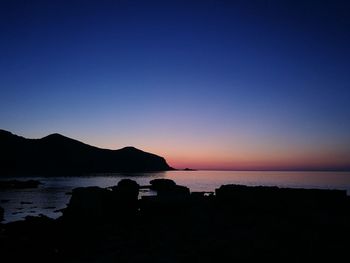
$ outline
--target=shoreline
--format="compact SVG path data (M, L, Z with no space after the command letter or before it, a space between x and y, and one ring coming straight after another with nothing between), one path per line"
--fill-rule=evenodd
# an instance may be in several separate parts
M70 202L60 218L54 220L44 216L29 217L25 220L1 224L0 241L2 245L0 249L2 257L15 262L34 259L38 262L139 262L143 261L164 262L165 257L169 262L190 261L212 262L214 260L240 260L283 259L288 262L301 262L297 260L333 259L346 254L349 248L348 237L350 233L350 197L342 190L297 189L259 186L254 187L239 185L224 185L216 189L215 193L191 192L187 188L167 179L154 179L148 187L157 192L157 196L144 196L139 201L138 196L140 187L134 180L124 179L115 186L108 188L93 187L77 188L73 190Z
M93 186L106 187L114 185L122 179L128 178L136 181L141 185L147 185L152 178L164 178L174 180L180 184L189 187L191 191L213 191L221 185L228 184L241 184L251 186L275 186L300 189L300 188L313 189L331 189L346 190L350 195L350 173L336 172L307 172L303 173L297 172L248 172L196 171L192 172L180 171L173 171L165 173L140 174L133 176L126 174L105 174L101 176L65 177L33 177L29 178L23 177L10 178L6 180L38 180L44 183L35 189L0 190L0 205L4 207L6 211L5 217L7 222L11 222L16 220L20 220L27 215L36 215L43 214L56 219L61 214L54 211L66 207L70 197L65 194L71 192L73 188L84 186ZM23 205L22 202L32 202L32 205ZM141 195L148 195L147 191L142 191ZM2 199L6 203L1 203ZM55 209L47 209L53 207Z

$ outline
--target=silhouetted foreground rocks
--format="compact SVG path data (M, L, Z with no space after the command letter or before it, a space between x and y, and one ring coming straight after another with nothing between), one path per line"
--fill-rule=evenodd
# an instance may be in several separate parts
M117 186L109 188L90 187L74 189L70 202L60 218L55 220L44 217L27 217L25 221L19 221L1 225L0 240L0 256L7 262L31 261L40 262L244 262L251 261L308 262L323 261L336 262L347 256L350 246L348 239L350 232L349 198L345 191L329 190L286 189L274 187L249 187L237 185L224 185L217 189L215 194L200 192L191 193L187 187L179 186L170 180L158 179L150 181L150 189L157 191L157 196L144 196L138 201L139 184L131 180L122 180Z
M174 181L167 179L155 179L150 181L151 187L150 185L150 189L157 191L157 197L160 198L169 197L171 198L186 197L190 195L190 191L188 187L177 185Z
M63 212L62 219L68 222L87 223L85 222L94 223L100 222L98 223L112 222L112 223L120 218L127 218L131 216L134 216L137 210L137 206L139 186L136 182L128 179L126 179L119 182L117 186L111 187L111 189L107 189L98 187L91 187L77 188L73 190L71 199L67 207Z

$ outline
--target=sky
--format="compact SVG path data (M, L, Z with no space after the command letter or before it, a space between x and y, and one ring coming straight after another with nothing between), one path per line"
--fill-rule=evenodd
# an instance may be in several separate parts
M36 1L0 0L0 128L28 138L39 138L52 133L59 133L99 147L113 149L132 146L163 156L175 168L254 170L350 169L350 3L346 1L270 0L248 1L151 1L124 0L106 1Z

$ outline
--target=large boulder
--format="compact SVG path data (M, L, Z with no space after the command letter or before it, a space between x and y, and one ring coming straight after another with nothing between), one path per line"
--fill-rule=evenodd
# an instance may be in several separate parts
M174 181L167 179L155 179L150 181L151 186L150 187L151 190L155 190L157 192L157 196L146 196L142 197L141 202L141 213L155 215L167 215L172 217L174 216L181 215L187 211L188 211L190 196L190 191L188 187L177 185Z
M167 179L153 179L155 180L151 180L150 183L151 184L150 189L153 190L157 191L166 190L174 187L176 184L173 180Z
M190 191L188 187L178 185L173 181L169 179L155 179L150 181L151 186L150 189L153 190L157 191L157 196L160 197L175 197L173 198L189 197L190 195Z
M124 179L119 182L117 186L112 187L113 201L113 205L115 206L115 210L118 214L118 218L126 218L136 214L136 213L138 209L138 200L139 190L140 186L134 181L129 179Z
M79 188L73 189L71 198L67 208L63 211L63 215L62 219L70 221L89 222L89 223L98 222L105 222L128 218L136 213L137 209L138 192L139 186L136 182L128 179L126 179L119 182L118 185L110 188L90 187Z
M87 221L91 222L92 221L100 220L109 216L110 211L113 207L113 198L112 191L103 188L97 187L81 187L73 189L71 198L67 207L63 212L63 218L72 221L80 221L82 222Z
M178 185L173 181L169 179L155 179L150 181L151 186L150 189L156 191L157 191L157 196L160 198L168 198L179 199L186 198L190 196L190 190L187 186Z
M140 186L134 180L128 179L124 179L120 181L117 186L111 187L112 190L115 195L125 200L132 201L137 201L138 199L139 190Z

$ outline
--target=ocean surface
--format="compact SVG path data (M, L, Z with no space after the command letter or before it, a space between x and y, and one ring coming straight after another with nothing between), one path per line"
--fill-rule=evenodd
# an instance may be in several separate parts
M63 177L30 177L30 179L40 180L43 184L35 189L5 190L0 190L0 204L5 210L5 222L20 220L29 215L36 215L43 214L53 218L58 218L61 214L60 209L65 208L70 198L69 194L73 188L79 187L94 186L107 187L115 185L122 179L127 178L135 180L141 185L149 185L149 181L156 178L166 178L174 180L177 184L188 186L191 191L213 191L221 185L226 184L240 184L252 186L259 186L257 185L302 188L337 189L347 190L348 196L350 193L350 172L308 172L254 171L169 171L167 172L144 173L138 174L103 174L79 177L72 177L71 175ZM148 192L140 192L140 195L151 195L156 193ZM23 180L27 180L27 177L17 177L14 179ZM2 180L11 178L1 178Z

